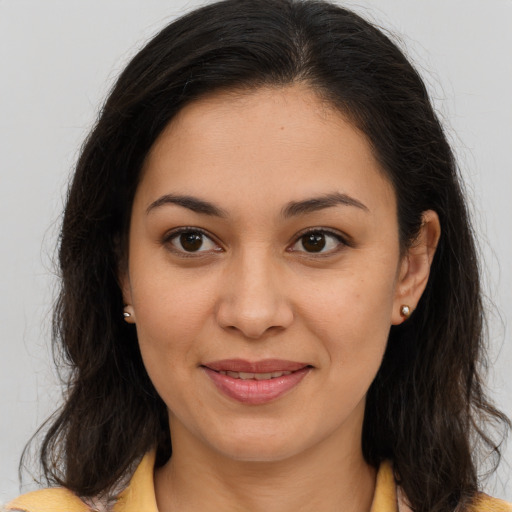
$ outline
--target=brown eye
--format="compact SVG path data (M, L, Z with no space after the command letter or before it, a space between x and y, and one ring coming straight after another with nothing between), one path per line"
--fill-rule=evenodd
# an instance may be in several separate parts
M201 231L195 230L182 230L167 238L167 242L175 253L196 253L201 254L220 250L219 246L214 241Z
M325 248L326 244L326 238L324 233L318 232L313 232L305 235L301 237L302 247L308 252L320 252Z
M180 234L179 241L183 249L188 252L193 252L198 251L202 247L203 243L203 234L196 232L188 232Z
M317 229L307 232L298 237L296 242L288 249L292 252L299 252L311 254L315 254L315 253L324 255L333 254L347 245L347 244L342 236L328 230Z

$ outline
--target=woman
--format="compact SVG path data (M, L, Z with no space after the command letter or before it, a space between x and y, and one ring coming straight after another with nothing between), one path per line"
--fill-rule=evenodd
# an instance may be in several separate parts
M388 511L511 510L509 505L478 493L476 448L500 454L483 424L509 422L484 396L478 371L482 345L482 311L474 243L453 156L418 74L389 39L355 14L327 3L284 0L229 0L199 9L168 26L142 49L122 73L82 151L71 186L63 223L60 253L62 288L54 327L72 367L66 403L46 434L40 457L49 482L63 487L26 495L8 505L7 510L71 510L321 510Z

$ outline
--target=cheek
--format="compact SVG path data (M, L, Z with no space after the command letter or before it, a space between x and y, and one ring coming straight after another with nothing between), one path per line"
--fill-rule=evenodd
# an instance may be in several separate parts
M394 277L394 267L390 273L388 265L381 269L374 265L372 271L342 273L319 286L315 287L301 308L301 315L308 327L323 343L327 357L336 368L342 366L344 371L356 376L359 370L364 375L367 369L370 373L377 370L383 355L389 334L395 289Z
M353 327L354 333L361 332L373 325L383 324L389 327L391 323L391 316L395 294L395 268L381 270L374 268L373 270L347 271L326 275L324 279L316 282L314 286L310 286L301 294L303 303L301 309L302 314L327 329L335 328L338 324L344 326L347 330Z
M331 390L330 397L325 398L339 421L344 422L347 415L356 409L358 405L364 403L364 398L380 367L386 349L390 326L390 319L392 302L386 293L367 295L357 290L345 291L338 297L337 303L332 301L319 311L317 317L322 319L316 325L318 338L322 339L324 354L322 362L328 370L326 374L326 388ZM333 307L334 302L338 307Z
M214 298L208 283L201 279L192 279L185 274L173 271L164 265L160 268L155 265L149 273L144 269L134 268L132 274L138 277L132 283L132 291L133 305L136 312L136 326L140 349L148 372L155 385L162 381L177 377L186 369L194 366L197 362L198 341L203 330L208 328L213 310Z
M155 254L142 252L131 260L132 265L130 269L133 306L135 307L137 325L152 337L160 337L177 342L187 333L192 334L204 320L208 313L213 307L214 298L212 292L214 288L215 274L205 269L199 272L195 269L176 269L169 262L165 253L162 249Z

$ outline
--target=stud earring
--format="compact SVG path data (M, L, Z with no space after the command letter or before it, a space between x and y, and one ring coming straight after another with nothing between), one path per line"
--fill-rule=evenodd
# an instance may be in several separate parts
M402 317L407 320L411 315L412 312L410 307L407 305L402 305L400 309L400 313Z
M135 323L133 318L134 314L132 306L128 305L124 307L123 314L124 320L128 323Z

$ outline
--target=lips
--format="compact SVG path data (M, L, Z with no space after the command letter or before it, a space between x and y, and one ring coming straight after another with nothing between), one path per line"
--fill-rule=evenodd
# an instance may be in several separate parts
M219 373L225 375L229 376L236 379L249 380L255 379L256 380L267 380L284 376L291 374L293 372L287 371L279 371L264 373L241 372L225 371L220 370Z
M256 362L250 362L238 359L208 362L201 367L220 392L235 400L245 404L257 405L266 403L274 400L296 387L312 369L310 365L298 362L273 359L269 359Z

